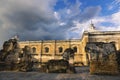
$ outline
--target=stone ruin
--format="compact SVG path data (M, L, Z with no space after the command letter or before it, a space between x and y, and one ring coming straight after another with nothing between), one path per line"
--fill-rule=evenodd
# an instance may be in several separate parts
M35 65L35 64L39 64L41 63L36 63L36 61L37 60L33 59L32 55L34 51L32 51L32 49L28 46L23 47L25 48L20 48L18 41L16 38L11 38L13 39L9 39L9 40L4 42L3 47L4 48L0 50L0 71L23 71L27 72L25 71L37 70L36 66ZM45 72L66 72L71 73L73 72L74 74L75 70L75 69L73 65L71 65L72 63L74 61L72 61L74 57L74 50L70 48L66 49L64 52L63 59L59 60L49 60L43 68L38 70L40 72L42 69L44 73ZM68 61L71 60L70 62ZM70 63L71 61L71 64Z
M42 66L40 70L42 71L40 72L53 73L76 73L75 68L73 63L74 57L74 53L75 53L74 49L70 48L68 48L64 51L63 56L63 58L61 59L54 59L48 60L48 62L44 65Z
M18 43L18 40L15 38L11 39L9 39L9 40L4 42L3 47L4 48L0 50L0 71L17 71L15 70L20 71L27 71L31 69L32 69L32 62L31 57L30 53L31 55L31 51L30 47L26 46L22 49L22 47L21 49Z
M90 68L90 74L120 74L120 51L116 51L115 43L111 42L112 43L95 42L88 42L85 48L85 50L89 56ZM0 71L15 71L13 70L22 71L30 71L32 68L34 64L33 63L31 54L32 54L31 48L29 46L25 46L22 50L20 47L17 39L9 39L9 40L4 42L3 47L4 48L0 50ZM62 72L60 71L71 73L75 73L75 67L72 65L71 65L69 61L73 62L72 61L74 58L74 50L73 50L70 48L69 48L65 50L63 54L63 59L61 60L52 60L48 61L46 65L44 66L45 72L55 72L53 71ZM52 69L51 67L52 65Z
M85 50L89 56L90 66L90 74L118 74L120 73L119 68L119 64L120 66L119 62L117 54L118 54L116 50L115 43L113 42L109 43L97 42L88 42L85 48Z

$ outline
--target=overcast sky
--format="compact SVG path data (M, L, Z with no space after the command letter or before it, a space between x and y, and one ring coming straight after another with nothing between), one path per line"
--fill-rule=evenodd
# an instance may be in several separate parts
M97 30L103 30L107 31L112 30L120 30L120 0L0 0L0 44L3 43L4 40L7 40L15 35L19 35L20 40L54 40L73 39L80 39L81 36L84 30L87 30L91 22L92 21L95 25Z

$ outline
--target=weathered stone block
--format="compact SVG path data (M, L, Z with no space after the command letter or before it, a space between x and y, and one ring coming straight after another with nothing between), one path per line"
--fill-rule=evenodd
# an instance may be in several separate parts
M90 74L110 74L114 75L115 74L119 74L119 68L117 58L118 57L116 51L115 43L110 43L96 42L91 42L87 44L86 47L86 52L89 53L90 53Z

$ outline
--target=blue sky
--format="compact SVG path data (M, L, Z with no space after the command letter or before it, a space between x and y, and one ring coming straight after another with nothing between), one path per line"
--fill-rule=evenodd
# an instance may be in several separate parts
M113 13L119 10L118 9L117 6L114 6L116 8L109 10L109 8L110 6L113 6L112 3L116 3L114 2L115 0L78 0L79 2L81 2L82 5L81 6L80 8L81 10L84 10L86 7L90 7L90 6L101 6L102 10L101 10L101 15L105 16L104 15L111 15ZM60 9L63 9L68 6L68 5L65 3L65 0L59 0L59 1L58 0L54 8L56 11ZM68 4L69 3L70 5L75 4L77 0L66 0ZM114 5L115 5L115 4Z
M61 10L62 9L68 8L69 9L71 5L73 5L77 3L75 2L80 2L81 4L79 8L81 12L85 10L86 8L90 7L94 7L99 6L101 9L99 13L98 14L99 17L103 17L110 16L115 13L119 12L120 8L120 0L58 0L56 3L55 7L54 5L54 10L57 11ZM100 24L107 26L112 25L114 25L112 23L108 22L104 22Z
M0 43L7 39L8 39L17 34L18 35L20 36L20 40L51 40L76 39L80 39L84 31L89 29L89 28L91 21L93 22L97 30L107 31L116 30L120 30L120 0L0 0L0 37L1 41Z
M61 16L61 13L64 15L66 15L62 13L63 10L65 13L64 8L67 11L68 10L72 12L72 10L71 5L72 7L78 4L79 3L80 3L79 7L80 8L75 11L79 13L78 14L77 18L78 17L83 13L83 15L85 11L87 8L89 12L87 12L87 15L86 15L82 18L84 20L84 18L86 18L85 16L86 16L89 18L85 21L82 21L85 23L81 23L81 21L77 19L76 18L77 23L76 24L80 26L76 26L77 30L73 32L73 30L69 32L68 31L68 35L72 38L78 38L78 36L76 36L76 32L77 34L83 30L80 30L84 28L79 28L81 27L85 27L84 29L88 29L89 28L84 26L90 26L87 24L90 24L90 20L93 20L91 21L95 24L96 28L96 29L101 30L109 31L110 30L120 30L119 28L120 26L119 18L117 17L120 17L119 12L120 14L120 0L59 0L55 3L57 4L54 7L54 11L58 12ZM89 9L90 7L94 8L90 10ZM59 9L61 12L60 14ZM75 6L74 10L76 8ZM117 22L117 23L115 22L116 20ZM72 15L75 13L71 14ZM92 15L89 14L94 14ZM98 9L98 13L97 11ZM79 12L77 11L81 11ZM90 17L91 16L93 16L92 17ZM79 36L81 36L80 34ZM95 14L94 13L97 13ZM89 17L88 14L89 16L90 15Z

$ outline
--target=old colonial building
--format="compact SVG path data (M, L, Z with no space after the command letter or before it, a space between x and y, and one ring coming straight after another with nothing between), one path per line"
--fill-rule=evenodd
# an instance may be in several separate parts
M41 41L43 40L37 41L20 41L19 44L20 42L20 47L22 48L27 45L28 46L30 46L33 50L34 54L33 54L35 59L39 60L38 61L43 63L46 62L51 59L62 59L62 55L65 49L69 48L73 48L76 49L75 55L74 58L74 63L77 65L81 65L81 63L86 66L87 64L88 66L88 56L85 51L85 47L87 42L115 42L117 50L119 50L120 48L120 31L99 31L95 30L95 28L93 24L91 24L90 29L88 31L84 31L83 35L81 39L73 40L47 40Z

